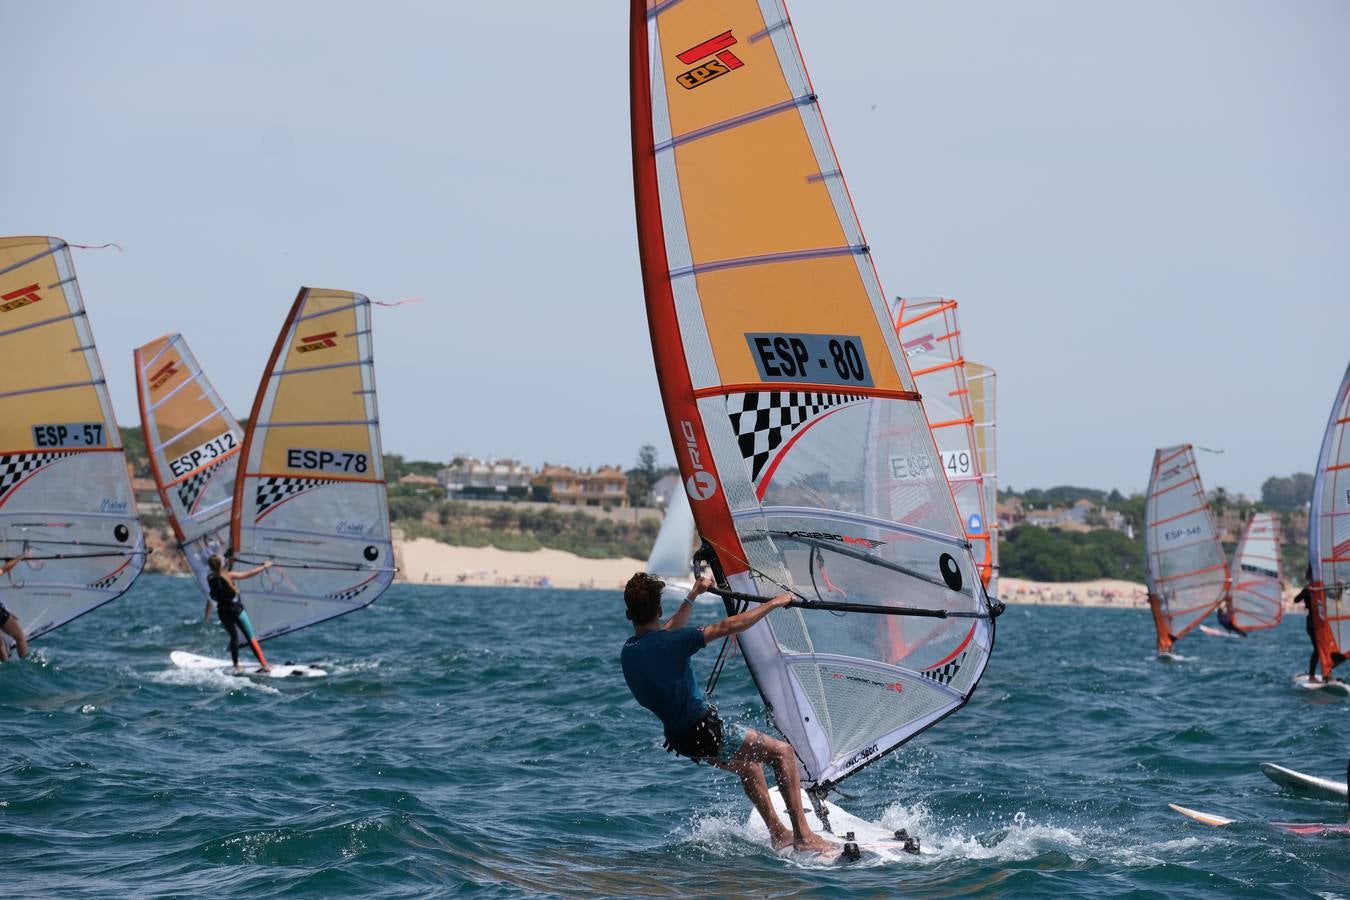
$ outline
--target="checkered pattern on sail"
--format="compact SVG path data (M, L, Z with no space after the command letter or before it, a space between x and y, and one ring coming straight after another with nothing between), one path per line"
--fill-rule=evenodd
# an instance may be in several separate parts
M325 595L327 598L332 599L345 601L350 600L363 593L372 582L372 578L367 581L347 589L340 591L330 593Z
M203 490L226 460L222 460L197 472L177 486L177 494L181 503L188 514L194 513L195 505Z
M256 518L261 518L269 508L308 490L331 483L326 480L283 477L269 477L261 480L257 485L256 498Z
M757 480L776 450L802 425L829 409L866 398L852 394L800 391L763 391L727 395L727 411L743 457L749 465L752 482Z
M0 499L29 474L60 459L70 457L74 453L45 453L35 452L0 455Z
M926 670L921 673L924 677L943 685L949 685L956 676L965 660L968 651L964 651L956 658L944 664Z

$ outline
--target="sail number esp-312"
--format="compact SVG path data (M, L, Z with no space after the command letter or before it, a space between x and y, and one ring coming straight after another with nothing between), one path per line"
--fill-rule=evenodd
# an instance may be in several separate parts
M870 387L875 385L864 351L862 340L857 336L795 333L746 333L746 338L760 377L764 382L791 382Z
M287 450L286 462L287 468L341 474L365 474L369 472L369 458L367 453L329 449L291 448Z

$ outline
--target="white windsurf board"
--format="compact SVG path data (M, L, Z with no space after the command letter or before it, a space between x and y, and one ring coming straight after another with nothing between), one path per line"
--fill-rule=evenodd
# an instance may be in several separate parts
M1350 684L1337 680L1327 682L1311 680L1306 673L1298 673L1293 678L1293 685L1301 690L1316 691L1333 696L1350 697Z
M849 832L853 832L853 842L857 844L864 860L895 861L914 858L915 854L905 851L905 842L896 838L895 830L860 818L825 800L832 832L827 831L815 813L809 798L803 790L801 797L808 825L814 832L828 840L842 844ZM752 808L746 828L757 842L769 845L768 829L757 811ZM770 789L770 799L782 822L791 827L785 800L776 785ZM784 852L808 860L815 858L830 859L824 854L800 854L789 850ZM921 846L921 855L935 855L937 850Z
M288 663L280 665L272 663L270 671L262 671L253 659L243 666L242 671L236 673L230 660L207 657L185 651L175 650L170 655L171 660L178 668L201 670L211 670L230 675L246 675L252 677L268 678L321 677L327 675L327 671L311 666Z
M1310 797L1344 803L1347 799L1347 782L1309 775L1271 763L1260 763L1261 771L1272 781L1280 786Z

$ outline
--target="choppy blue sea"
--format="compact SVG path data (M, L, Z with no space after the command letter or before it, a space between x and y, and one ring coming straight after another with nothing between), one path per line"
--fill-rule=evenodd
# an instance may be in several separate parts
M998 648L969 707L846 784L854 800L834 799L856 815L917 832L936 855L884 865L821 869L778 857L748 838L748 806L734 778L665 754L656 721L629 699L616 658L627 632L619 593L397 586L371 609L266 644L269 657L316 663L333 672L327 679L266 683L174 668L167 657L175 647L222 656L225 632L200 623L202 603L187 580L146 576L126 597L35 643L33 658L0 668L0 852L3 896L103 897L145 895L280 897L481 895L1028 896L1350 896L1350 838L1293 836L1254 823L1211 829L1171 813L1168 800L1240 818L1335 821L1345 810L1279 792L1256 768L1265 759L1321 775L1342 775L1350 747L1350 702L1319 703L1289 686L1309 647L1299 618L1245 641L1189 636L1177 646L1188 662L1167 666L1154 660L1146 612L1013 606L998 623ZM717 689L722 712L760 726L757 695L737 658ZM711 621L717 608L702 605L695 616Z

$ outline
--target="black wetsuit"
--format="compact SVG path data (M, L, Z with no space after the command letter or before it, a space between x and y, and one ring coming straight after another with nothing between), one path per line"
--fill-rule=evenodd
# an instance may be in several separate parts
M11 614L4 605L2 601L0 601L0 629L7 623L11 616Z
M213 572L207 575L207 584L211 598L217 605L218 618L230 637L229 647L233 664L239 666L239 646L251 643L254 636L252 627L238 591L223 577Z
M1235 624L1233 617L1233 613L1221 606L1216 614L1217 621L1229 632L1238 634L1243 637L1247 636L1246 632Z

